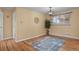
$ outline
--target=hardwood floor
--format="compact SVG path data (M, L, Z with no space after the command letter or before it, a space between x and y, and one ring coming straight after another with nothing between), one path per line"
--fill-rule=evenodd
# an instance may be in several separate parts
M0 51L38 51L32 47L32 43L35 42L35 41L40 39L42 37L39 38L38 38L34 39L36 38L32 39L23 41L16 43L15 40L11 39L5 40L1 40L0 43ZM79 40L75 39L67 38L65 38L65 42L62 48L59 49L59 51L79 51Z
M18 46L21 50L22 51L36 51L36 49L35 49L30 45L26 42L24 41L19 43L18 42Z
M79 40L75 39L77 40L73 39L69 39L65 40L65 42L63 48L61 48L61 50L66 51L79 51Z
M17 44L14 40L10 39L6 40L1 40L0 43L0 51L19 51L20 50L17 45Z

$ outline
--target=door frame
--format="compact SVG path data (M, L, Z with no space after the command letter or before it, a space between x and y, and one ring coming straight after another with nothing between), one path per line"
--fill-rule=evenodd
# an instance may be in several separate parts
M2 12L0 12L1 15L2 13L2 36L0 40L3 40L4 38L4 13Z
M13 12L12 15L12 38L15 39L16 39L16 12Z

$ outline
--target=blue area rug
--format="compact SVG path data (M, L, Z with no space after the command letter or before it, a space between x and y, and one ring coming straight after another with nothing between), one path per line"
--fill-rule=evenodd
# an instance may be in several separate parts
M42 38L38 41L32 43L34 44L32 44L34 48L35 48L39 51L58 51L60 47L62 47L64 43L64 40L59 38L54 37L50 37L48 36L43 38Z

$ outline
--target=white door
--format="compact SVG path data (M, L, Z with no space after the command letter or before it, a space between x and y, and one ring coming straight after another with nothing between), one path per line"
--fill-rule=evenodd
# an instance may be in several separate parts
M4 13L0 12L0 40L3 39L3 14Z
M14 11L13 16L13 39L16 39L16 13Z

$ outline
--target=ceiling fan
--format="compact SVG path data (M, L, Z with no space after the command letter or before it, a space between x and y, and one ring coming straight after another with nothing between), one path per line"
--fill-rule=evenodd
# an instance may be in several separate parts
M49 11L48 12L49 16L53 16L54 14L54 10L53 12L52 7L49 7Z

